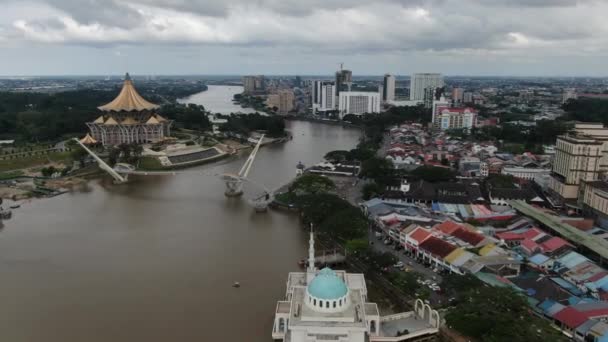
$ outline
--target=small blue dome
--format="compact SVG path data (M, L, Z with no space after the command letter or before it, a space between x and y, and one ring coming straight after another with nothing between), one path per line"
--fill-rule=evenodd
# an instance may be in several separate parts
M342 298L348 293L348 289L343 280L339 278L335 272L329 268L323 268L310 283L308 286L308 293L312 296L321 299L329 300Z

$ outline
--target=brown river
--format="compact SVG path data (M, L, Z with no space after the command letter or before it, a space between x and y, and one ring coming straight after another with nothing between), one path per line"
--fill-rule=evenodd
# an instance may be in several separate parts
M214 174L237 171L247 157L246 153L240 156L187 170L204 170L204 174L189 173L164 177L140 177L125 185L114 185L106 179L91 182L88 190L30 202L17 209L0 234L0 341L13 342L40 341L44 342L225 341L270 341L271 326L276 302L284 295L287 273L298 269L297 261L306 255L306 234L300 227L297 215L274 211L257 215L243 199L226 199L223 194L225 184ZM294 178L298 160L308 165L319 161L328 150L353 148L360 135L359 130L306 122L286 122L295 139L284 144L261 148L249 177L273 189ZM234 281L240 282L241 288L232 288Z

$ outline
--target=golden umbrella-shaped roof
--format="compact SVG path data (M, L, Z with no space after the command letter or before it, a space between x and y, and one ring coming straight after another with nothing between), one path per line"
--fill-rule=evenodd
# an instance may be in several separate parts
M152 110L158 108L159 106L148 101L141 97L135 88L129 75L127 72L122 89L118 96L114 100L109 103L97 108L103 111L112 111L117 112L124 111L128 112L135 111Z
M80 140L81 143L85 145L89 145L96 144L97 142L94 138L90 136L91 135L87 133L85 137L81 139Z

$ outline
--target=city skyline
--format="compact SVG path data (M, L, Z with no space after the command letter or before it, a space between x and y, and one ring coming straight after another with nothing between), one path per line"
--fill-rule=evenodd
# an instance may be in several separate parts
M414 1L409 2L386 0L373 2L337 0L311 3L258 1L254 4L240 0L228 2L135 0L127 3L101 0L91 1L87 7L70 0L38 0L27 2L1 0L3 12L0 16L0 55L4 62L0 67L0 75L71 75L118 74L127 71L137 74L182 75L255 74L278 75L300 74L309 75L331 75L342 63L357 75L406 75L418 72L439 72L445 75L496 76L607 76L603 65L608 27L601 18L608 8L608 3L590 0L572 1L502 1L482 2L474 0Z

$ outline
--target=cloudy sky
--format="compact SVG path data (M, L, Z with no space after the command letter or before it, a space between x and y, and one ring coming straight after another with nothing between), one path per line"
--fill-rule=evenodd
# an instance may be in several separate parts
M120 74L127 70L135 74L330 74L342 62L358 76L390 73L405 75L414 72L440 72L450 75L561 75L608 76L606 65L608 53L608 0L252 0L0 0L0 75Z

